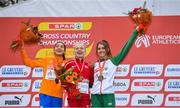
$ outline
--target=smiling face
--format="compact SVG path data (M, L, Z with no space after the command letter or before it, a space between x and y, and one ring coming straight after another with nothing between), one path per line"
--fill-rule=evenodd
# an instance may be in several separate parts
M107 41L103 40L99 42L98 42L96 46L96 54L100 60L107 59L112 57L111 52L109 45L109 43Z
M74 50L75 58L79 59L83 59L85 55L86 50L85 49L85 45L82 43L76 43L74 46Z
M107 57L107 53L104 45L102 44L98 44L97 49L97 54L100 60L101 59L106 59Z
M64 44L59 42L55 44L54 49L54 54L58 56L62 56L65 52L65 48L66 49Z

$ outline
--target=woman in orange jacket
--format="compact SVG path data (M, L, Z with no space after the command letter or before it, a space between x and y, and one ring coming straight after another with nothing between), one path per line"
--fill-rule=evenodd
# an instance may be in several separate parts
M62 83L54 80L57 79L57 76L55 71L61 71L61 67L63 67L65 63L65 55L66 47L63 43L59 42L55 44L54 49L54 57L50 58L48 57L41 59L36 59L38 60L32 59L30 59L27 54L24 48L25 47L22 47L21 52L22 58L25 65L32 67L43 67L44 70L43 77L39 93L40 101L40 106L43 107L62 107L62 102L63 90L61 84Z

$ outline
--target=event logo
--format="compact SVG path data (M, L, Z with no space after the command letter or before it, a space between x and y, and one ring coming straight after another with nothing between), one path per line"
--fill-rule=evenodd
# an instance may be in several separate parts
M163 100L163 94L134 94L132 98L131 105L134 106L160 106L162 104Z
M165 76L171 76L172 78L172 76L176 77L180 76L180 64L169 64L171 65L167 65L165 69Z
M1 86L0 91L1 92L27 92L29 89L31 84L31 80L2 80L0 84L0 88Z
M32 92L39 92L40 87L42 82L42 80L35 80L32 87Z
M166 106L180 106L180 94L169 94L166 96L165 105Z
M123 64L120 65L116 68L115 77L118 77L127 76L129 72L129 69L130 65L128 64L124 65L126 64L122 65Z
M180 35L179 34L177 35L172 34L174 35L171 34L168 34L166 35L154 35L150 36L152 37L152 44L163 45L175 45L180 44Z
M166 82L165 87L165 91L180 91L180 79L168 79Z
M11 95L7 94L9 95L2 95L1 98L2 99L1 102L0 101L2 107L13 106L27 106L29 104L30 100L30 94L15 94Z
M131 88L131 91L160 91L162 89L163 85L163 79L155 79L157 80L151 79L136 79L134 80L133 80Z
M114 79L113 85L115 89L116 92L121 91L126 91L129 87L130 79Z
M35 67L34 69L33 67L32 76L33 77L41 77L39 78L43 77L43 68L41 67Z
M0 72L0 77L28 77L31 71L31 68L24 65L5 65L1 67Z
M53 48L45 48L41 49L37 52L36 57L37 58L51 57L55 56L54 55L54 53ZM69 49L66 49L66 57L69 58L73 58L74 57L73 50L75 49L71 48L67 48ZM93 43L88 47L86 48L86 52L85 57L89 55L92 49L94 43Z
M150 46L150 41L149 43L150 36L148 35L140 35L142 36L138 36L135 42L136 47L138 48L142 46L143 44L145 47L146 48Z
M131 72L131 76L135 76L148 77L157 77L161 75L163 70L163 64L137 64L139 65L134 65L132 68Z
M124 106L128 105L130 98L130 94L115 94L115 100L117 108L119 106Z
M39 45L46 46L52 46L56 44L57 42L61 42L65 44L67 48L66 51L66 58L73 58L74 56L73 49L72 47L75 43L80 42L84 43L87 46L86 51L86 55L84 56L88 56L91 51L91 50L93 46L94 39L93 39L91 34L92 22L41 22L38 27L41 32L42 36L43 35L42 39L39 43ZM51 57L54 55L53 48L45 48L41 49L37 52L36 57L37 58Z
M175 45L180 44L180 35L173 35L175 34L171 35L173 34L163 35L150 35L152 36L145 34L147 35L142 35L138 37L137 38L135 42L136 47L138 48L142 46L143 44L145 48L149 47L151 45Z

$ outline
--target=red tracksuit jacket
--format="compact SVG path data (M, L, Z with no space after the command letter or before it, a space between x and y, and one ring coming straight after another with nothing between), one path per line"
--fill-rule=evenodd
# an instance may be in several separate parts
M80 77L84 79L82 80L87 80L89 81L89 85L88 89L91 85L92 87L93 81L93 67L91 66L89 66L89 64L83 60L75 59L76 60L72 60L68 61L65 65L65 68L68 69L73 67L75 72L77 72L79 76L82 76ZM81 93L81 99L90 99L90 89L88 94L86 93ZM71 92L67 89L68 99L74 99L77 97L72 96ZM72 86L71 88L73 89L73 88L77 86Z

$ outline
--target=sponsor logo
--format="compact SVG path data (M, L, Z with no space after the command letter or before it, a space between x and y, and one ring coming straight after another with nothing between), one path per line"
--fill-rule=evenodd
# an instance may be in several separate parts
M39 106L39 94L37 94L33 96L31 106Z
M1 98L2 99L1 104L2 108L4 105L4 107L7 106L27 106L29 104L30 100L30 94L21 94L23 95L18 94L15 94L11 95L2 95Z
M180 106L180 94L169 94L166 96L165 105L166 106Z
M136 47L138 48L142 46L143 44L145 48L146 48L150 46L150 40L149 42L150 36L148 35L142 35L138 37L137 38L135 42Z
M138 104L151 104L155 103L155 99L156 95L153 97L149 95L147 95L147 99L140 99L138 100Z
M28 77L30 73L31 69L31 68L24 65L5 65L1 67L0 72L0 76L3 77Z
M92 22L41 22L38 27L40 31L41 29L41 31L44 30L42 31L46 30L44 31L55 30L87 30L91 29L92 25Z
M166 82L165 87L165 91L180 91L180 79L168 79Z
M42 80L35 80L32 87L32 92L38 92L40 88Z
M128 105L130 98L130 94L115 94L115 98L116 106L124 106Z
M162 104L163 100L163 94L134 94L132 98L131 105L134 106L160 106Z
M154 77L159 76L162 74L163 69L163 65L159 64L150 64L148 65L134 65L132 68L131 72L131 76L140 76L149 77L156 76Z
M130 65L119 65L116 69L115 76L118 77L127 76L129 72L129 69Z
M155 79L157 80L151 79L136 79L134 80L133 80L131 88L131 91L160 91L162 89L163 83L163 79Z
M176 97L168 97L168 100L171 101L179 101L180 103L180 97L174 96Z
M2 87L23 87L23 83L19 82L21 83L2 83Z
M31 84L31 80L2 80L0 84L1 88L0 87L0 92L8 92L6 91L11 92L27 92L29 89Z
M165 69L165 76L174 76L175 77L180 76L180 65L178 64L170 64L172 65L167 65L167 67Z
M115 89L115 91L126 91L129 87L130 79L114 79L113 85Z
M43 68L41 67L37 67L35 68L34 68L32 73L32 77L43 77Z
M73 24L49 24L49 29L82 29L82 24L80 23L77 23Z
M16 100L7 100L5 101L5 105L19 105L23 102L22 101L23 96L19 97L18 96L14 96L14 99Z

